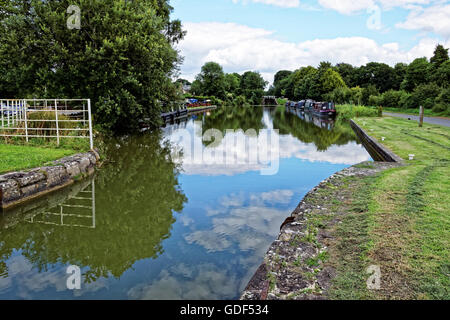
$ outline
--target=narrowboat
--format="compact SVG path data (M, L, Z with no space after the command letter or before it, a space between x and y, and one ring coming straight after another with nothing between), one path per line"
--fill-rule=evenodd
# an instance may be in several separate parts
M312 112L313 110L314 100L309 99L305 101L304 110L308 112Z
M336 115L336 110L334 102L317 102L313 104L313 108L312 110L315 115L327 117L335 117Z
M304 110L305 106L305 102L307 101L304 100L300 100L302 101L299 101L296 105L297 108L301 110Z

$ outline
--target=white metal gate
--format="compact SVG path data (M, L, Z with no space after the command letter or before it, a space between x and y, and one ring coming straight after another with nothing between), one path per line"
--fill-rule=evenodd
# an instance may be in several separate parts
M92 117L91 110L91 103L90 99L0 99L0 137L23 137L27 142L32 138L56 138L58 146L62 138L76 138L89 139L90 143L90 148L93 149ZM35 119L33 114L37 115L39 113L43 114L41 118ZM43 125L38 128L33 127L33 123L39 123ZM72 123L72 127L68 128L65 124ZM47 131L51 134L42 134Z

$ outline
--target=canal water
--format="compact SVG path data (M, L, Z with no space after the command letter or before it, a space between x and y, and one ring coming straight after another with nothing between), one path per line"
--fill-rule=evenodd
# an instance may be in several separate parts
M236 108L227 107L195 115L188 120L137 136L122 137L107 141L103 147L108 162L91 178L51 195L2 214L0 218L0 299L237 299L259 265L271 242L276 239L281 224L308 191L328 176L351 165L371 158L356 138L348 124L317 118L283 108L244 107ZM264 149L248 147L266 134L269 147L278 157L265 162L244 161L257 153L260 157ZM197 161L216 151L225 158L236 161ZM248 133L247 145L229 143L238 139ZM79 290L77 280L77 267L80 271ZM190 141L193 146L189 151L186 142Z

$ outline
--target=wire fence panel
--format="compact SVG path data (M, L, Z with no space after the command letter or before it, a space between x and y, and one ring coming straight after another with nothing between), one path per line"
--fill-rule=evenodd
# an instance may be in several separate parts
M70 138L78 138L89 139L91 149L93 149L92 116L91 111L91 103L90 99L0 99L0 137L5 137L24 138L27 142L33 138L47 138L56 139L58 146L61 139Z

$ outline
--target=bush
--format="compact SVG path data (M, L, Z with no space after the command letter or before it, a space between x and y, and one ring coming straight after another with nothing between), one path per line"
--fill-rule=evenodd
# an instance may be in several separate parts
M368 105L371 106L379 106L380 104L380 100L381 100L379 95L370 95L369 99L368 100Z
M437 84L433 83L425 84L420 85L413 91L412 96L412 105L409 107L416 108L422 106L427 109L430 109L434 107L436 97L441 93L441 88Z
M337 105L336 107L338 114L339 119L349 119L357 117L374 117L378 116L378 110L375 108L368 107L362 106L357 106L351 105L345 104L347 105Z
M433 106L432 111L444 114L445 115L450 115L450 88L444 88L436 99L435 101L435 105Z
M331 92L325 95L325 99L329 101L334 101L335 103L342 104L349 103L351 98L351 90L348 88L343 88L339 87L341 88L336 88Z
M389 90L382 94L378 104L388 108L399 108L400 106L400 102L403 96L407 94L405 91L401 91Z
M32 120L27 122L28 128L35 129L38 130L32 130L32 135L49 136L57 136L56 127L56 116L54 112L30 112L27 116L28 120ZM66 129L76 129L79 123L75 122L65 122L71 118L61 114L58 114L58 128L64 130L60 130L59 133L61 136L68 135L77 135L72 131Z

